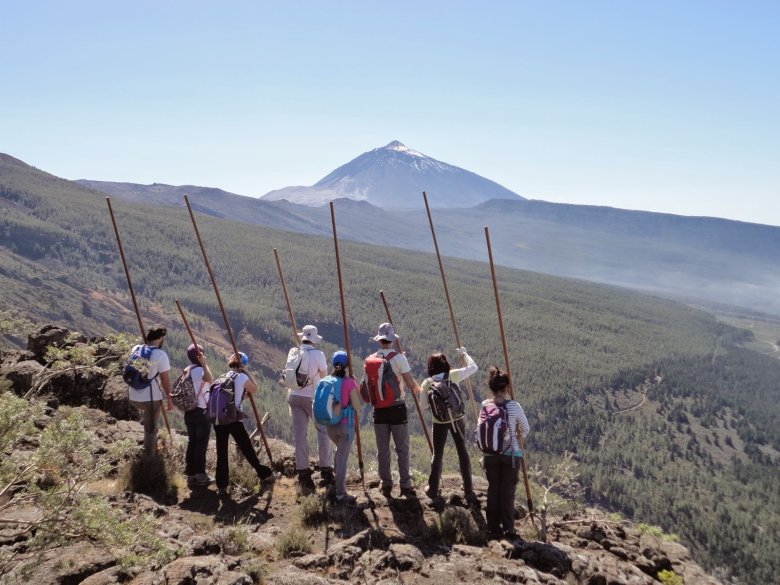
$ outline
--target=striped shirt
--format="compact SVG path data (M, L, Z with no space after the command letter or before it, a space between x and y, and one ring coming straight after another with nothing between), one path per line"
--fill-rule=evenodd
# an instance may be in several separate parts
M508 424L508 433L510 436L511 444L503 454L507 455L523 456L521 451L515 430L519 428L523 438L527 437L530 432L530 427L522 407L515 400L507 400L505 403L507 412ZM493 400L485 400L482 404L483 407L493 402Z

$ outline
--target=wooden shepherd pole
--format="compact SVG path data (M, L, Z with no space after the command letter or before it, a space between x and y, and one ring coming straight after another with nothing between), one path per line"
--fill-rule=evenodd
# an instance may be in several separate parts
M274 255L281 284L293 332L293 339L296 346L300 346L300 340L298 336L297 327L286 285L278 253L276 248L273 248Z
M192 208L187 195L183 195L190 216L202 254L224 321L234 353L237 357L239 353L237 345L224 307L215 278L204 247ZM248 392L244 392L249 399L257 425L270 463L273 468L274 463L271 452L253 396Z
M353 378L353 372L351 362L351 350L349 336L348 324L346 316L345 299L341 269L338 241L335 218L335 214L333 202L330 202L330 208L332 223L339 289L342 318L349 376ZM355 412L355 421L356 443L358 454L359 468L363 490L367 493L365 482L364 463L362 453L362 446L360 432L360 413Z
M192 331L190 327L179 300L175 298L175 303L182 319L182 321L193 344L197 349L198 345Z
M509 382L510 395L513 400L515 399L508 351L504 328L498 289L488 225L484 227L485 233L495 299L505 364L505 368ZM519 442L522 451L521 466L526 494L529 513L533 521L533 506L526 466L526 452L522 433L518 433Z
M131 280L128 267L122 245L110 198L106 197L108 207L118 247L133 305L140 330L143 343L146 344L146 331L143 324L141 315L134 290ZM164 404L161 408L165 425L171 441L173 441L172 433Z
M420 405L419 400L415 392L411 391L419 418L432 454L433 450L432 442L427 425L426 425ZM393 327L395 329L389 308L385 298L384 291L380 289L379 294L384 306L388 321ZM403 351L399 339L395 338L395 343L398 353L403 353Z
M427 196L423 191L423 196L432 236L441 276L446 299L448 306L457 347L462 347L449 293L442 261L438 245ZM472 408L474 419L474 424L478 423L478 416L476 406L470 380L467 378L465 382ZM460 360L462 368L466 366L465 356L460 355Z

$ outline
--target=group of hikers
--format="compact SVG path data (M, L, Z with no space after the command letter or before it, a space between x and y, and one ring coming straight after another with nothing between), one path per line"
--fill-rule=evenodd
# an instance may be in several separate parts
M432 456L426 496L438 501L445 445L450 434L457 450L465 500L472 506L480 505L473 488L471 464L466 442L471 434L484 455L483 462L488 484L486 516L489 539L514 535L515 494L522 454L519 437L528 435L530 428L522 407L509 397L509 376L494 365L489 370L488 387L493 397L483 401L475 430L466 430L464 395L458 385L479 370L477 365L463 346L454 350L464 367L452 368L446 354L436 352L427 358L427 378L418 386L405 354L392 348L398 338L391 323L381 323L373 340L379 344L378 350L366 358L361 383L350 377L348 353L337 350L328 361L318 346L323 340L315 326L307 324L298 334L301 345L291 348L280 380L286 387L294 437L297 480L302 490L311 492L315 487L310 466L307 434L310 423L317 431L319 483L337 504L355 501L346 491L347 466L359 414L364 405L372 408L381 494L390 499L394 490L390 451L392 441L397 457L400 497L417 498L410 473L408 417L406 391L425 397L432 414ZM175 381L171 381L169 359L163 348L167 329L157 325L146 331L146 343L134 346L123 373L131 399L144 426L144 447L147 454L156 451L159 416L162 408L183 410L188 437L185 472L189 488L204 487L215 481L218 495L228 495L229 479L228 449L230 436L263 485L276 480L272 469L260 463L243 421L242 400L257 391L257 385L248 369L249 359L243 352L233 353L227 358L227 371L216 379L207 363L203 347L192 343L186 351L189 364ZM206 455L212 425L216 436L216 478L211 478L206 471Z

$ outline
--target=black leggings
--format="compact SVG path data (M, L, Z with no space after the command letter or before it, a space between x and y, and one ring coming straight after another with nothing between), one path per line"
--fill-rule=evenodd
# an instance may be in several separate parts
M521 462L519 458L506 455L485 455L484 460L485 471L489 485L488 489L486 513L488 530L492 532L500 532L501 527L505 531L514 531L515 496Z
M444 451L448 434L452 434L453 440L457 451L464 492L468 494L473 491L472 475L469 454L466 446L465 431L466 433L464 417L450 424L433 423L433 453L429 481L429 493L433 496L438 494L442 471Z
M229 436L233 436L237 446L250 465L254 468L259 478L263 479L273 474L271 468L261 464L256 454L251 440L242 422L238 421L225 425L214 425L216 440L217 459L216 470L216 487L222 489L227 488L229 481L229 462L228 458Z

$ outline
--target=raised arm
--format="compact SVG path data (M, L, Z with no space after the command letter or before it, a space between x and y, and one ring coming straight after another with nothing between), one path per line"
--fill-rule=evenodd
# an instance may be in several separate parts
M461 368L451 369L449 376L452 381L456 383L459 383L472 375L478 371L478 366L467 352L465 348L462 347L455 350L459 357L462 356L466 363L466 366Z

